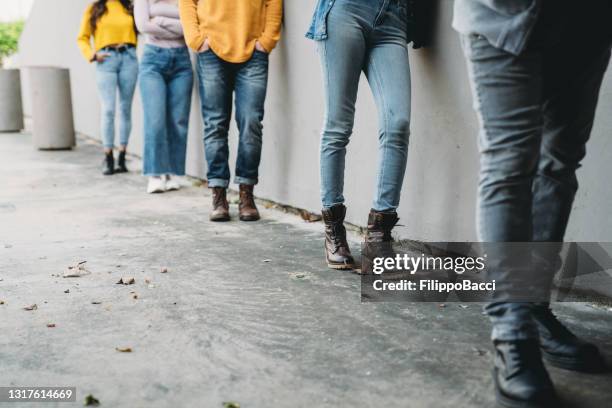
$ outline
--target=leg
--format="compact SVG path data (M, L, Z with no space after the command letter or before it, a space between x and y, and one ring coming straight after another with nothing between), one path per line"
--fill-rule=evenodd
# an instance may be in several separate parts
M100 97L101 107L101 125L102 139L104 147L107 151L111 151L114 147L115 129L115 121L116 103L118 83L118 75L116 71L110 68L113 61L109 58L102 63L97 63L96 76L97 85Z
M532 225L531 220L532 185L538 163L542 129L542 82L541 77L542 61L541 54L531 51L517 57L495 48L482 37L471 36L463 39L476 106L481 124L480 140L481 160L481 173L479 197L479 235L483 242L527 242L531 240ZM530 312L531 306L527 303L510 304L501 302L488 305L486 309L493 324L493 339L507 341L523 338L536 338L538 334ZM505 261L501 250L499 256L489 257L489 267L501 276L515 272L502 270Z
M204 136L205 154L208 166L207 176L209 187L220 187L225 188L229 185L230 173L228 162L228 136L232 107L232 97L234 86L234 75L229 64L218 58L212 50L198 55L198 73L201 86L202 112L204 120Z
M329 209L335 205L344 203L343 191L346 148L353 129L356 101L360 76L363 68L366 52L366 32L363 26L363 22L356 11L351 9L347 6L341 7L342 3L338 3L330 12L328 18L328 38L318 43L318 50L321 62L325 93L326 111L321 139L320 154L321 199L324 209Z
M167 103L169 108L167 111L167 142L169 149L169 167L166 173L181 176L185 174L185 166L187 142L188 130L193 84L193 73L188 51L185 49L184 54L180 54L179 59L175 60L175 64L179 67L170 80L168 84L168 88Z
M533 188L534 197L532 210L534 227L533 241L543 241L562 242L565 232L578 184L576 172L586 153L586 147L593 125L601 84L610 59L610 42L606 44L592 45L584 45L574 48L577 54L568 61L565 52L556 52L546 60L546 90L550 89L544 108L544 135L541 150L541 158Z
M168 109L167 100L167 85L163 73L165 63L162 57L156 52L147 50L143 56L139 81L144 115L144 141L143 172L145 176L160 176L166 174L169 170L166 119L166 113Z
M236 92L236 119L239 132L239 142L236 166L236 174L235 183L252 186L258 183L258 170L260 162L262 145L264 109L268 77L268 54L256 50L250 60L242 65L237 71L235 88Z
M378 179L373 209L378 212L384 212L395 211L398 206L407 163L410 128L411 98L411 84L407 45L406 21L399 14L388 11L381 25L374 30L371 40L372 44L366 60L366 74L377 105L379 125L379 150Z
M122 61L119 73L119 79L120 115L121 119L120 124L120 140L121 150L125 150L129 141L132 125L132 106L133 98L138 78L138 63L135 50L131 49L121 54Z

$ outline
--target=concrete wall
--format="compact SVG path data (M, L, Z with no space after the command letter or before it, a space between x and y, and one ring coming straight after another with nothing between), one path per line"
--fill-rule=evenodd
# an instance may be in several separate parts
M408 170L399 211L403 227L397 229L402 237L433 240L475 240L475 202L478 164L476 145L477 122L471 106L471 98L465 66L457 36L450 27L452 0L440 1L436 46L427 50L411 51L413 82L413 124ZM271 57L271 78L266 109L264 148L261 169L261 182L257 189L258 196L310 210L319 210L318 143L324 108L321 75L314 44L303 37L316 0L287 0L283 39ZM21 61L23 65L57 65L71 68L76 129L84 134L99 137L99 107L95 85L94 67L82 60L75 42L80 18L89 0L36 0L22 40ZM602 92L596 127L589 148L589 158L579 175L582 186L575 208L568 235L571 240L612 241L612 218L610 214L612 199L612 185L608 178L612 171L612 114L612 74L608 73ZM367 84L362 78L354 136L349 147L346 174L346 195L350 221L360 225L365 224L374 188L376 160L371 154L377 150L376 109ZM188 170L190 175L203 176L205 168L201 138L203 128L195 95L189 141ZM138 96L134 105L134 130L130 149L137 154L142 150L142 113ZM235 129L231 137L233 152L236 140ZM26 81L26 113L29 112Z

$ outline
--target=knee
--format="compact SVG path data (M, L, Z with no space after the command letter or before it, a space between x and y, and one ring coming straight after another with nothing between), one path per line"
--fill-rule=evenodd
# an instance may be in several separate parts
M325 122L322 134L322 144L324 147L337 148L344 148L348 145L353 129L353 122L351 121L335 120L327 118Z
M115 107L113 106L103 106L102 109L101 114L103 119L109 121L110 121L114 120L115 116Z
M406 140L409 138L410 130L410 120L409 116L396 114L392 113L385 123L385 127L384 132L390 135L394 136L399 140Z

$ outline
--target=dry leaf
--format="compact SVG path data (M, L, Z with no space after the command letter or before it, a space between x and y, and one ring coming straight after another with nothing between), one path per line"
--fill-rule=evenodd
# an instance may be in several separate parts
M71 292L69 291L71 290L67 289L63 292L67 294Z
M168 269L166 267L162 267L160 271L162 273L168 273Z
M322 216L305 210L300 210L300 215L303 220L307 222L317 222L322 220Z
M0 301L0 305L4 305L5 303L5 301L1 300Z
M122 277L117 283L117 284L126 285L131 285L135 283L135 279L132 277Z
M124 353L130 353L132 352L132 348L128 347L122 348L117 347L116 350L116 351Z
M52 323L48 323L46 326L49 328L55 328L56 326L56 324Z
M133 299L138 299L138 295L137 294L133 294L132 298L133 296Z
M38 309L38 308L37 304L32 304L32 305L25 307L24 306L24 310L29 311L33 311Z
M92 301L91 304L96 305L98 305L102 303L101 301Z
M85 268L85 263L86 265L87 261L82 261L73 266L69 266L65 272L64 271L63 277L66 278L79 277L90 274L91 272Z
M227 402L223 402L223 408L240 408L240 404L236 402L229 401Z

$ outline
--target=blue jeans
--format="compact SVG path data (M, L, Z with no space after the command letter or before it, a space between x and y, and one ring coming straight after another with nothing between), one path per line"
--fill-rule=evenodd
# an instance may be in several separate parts
M199 78L204 122L204 138L205 154L208 166L207 177L209 187L228 187L230 179L228 137L232 111L232 97L235 91L236 119L239 132L239 141L236 165L236 176L234 180L236 184L254 185L258 183L258 172L261 155L263 130L264 106L266 96L268 73L268 54L256 50L250 59L243 63L230 63L221 59L210 50L198 55L197 69Z
M142 58L139 82L144 113L144 148L143 173L148 176L173 175L184 175L189 120L193 83L193 72L188 47L176 48L163 48L147 44Z
M353 129L356 101L360 76L364 72L371 87L378 110L379 132L378 177L373 209L380 211L394 210L398 207L407 161L410 126L411 98L411 85L407 46L407 0L337 0L327 16L327 39L318 42L318 49L321 61L325 89L326 111L320 149L321 195L323 207L328 208L344 202L343 190L346 148Z
M601 84L610 59L611 38L605 38L596 33L609 22L602 21L600 26L589 16L581 20L574 11L572 24L560 35L547 35L545 27L533 37L527 49L517 56L492 45L481 35L462 36L476 106L481 126L479 141L480 147L480 171L478 227L480 239L487 242L562 242L578 185L576 173L586 152L585 147L591 133ZM533 308L541 306L529 303L493 302L485 308L493 324L493 340L512 340L537 337L537 329L532 318ZM539 269L530 273L544 273ZM505 260L496 260L502 266ZM502 274L508 271L491 271Z
M132 103L138 76L138 62L135 47L124 52L112 51L101 51L109 56L102 62L96 62L96 79L101 101L101 123L103 144L105 148L113 148L115 139L115 124L117 93L119 94L120 134L120 146L127 146L132 126Z

